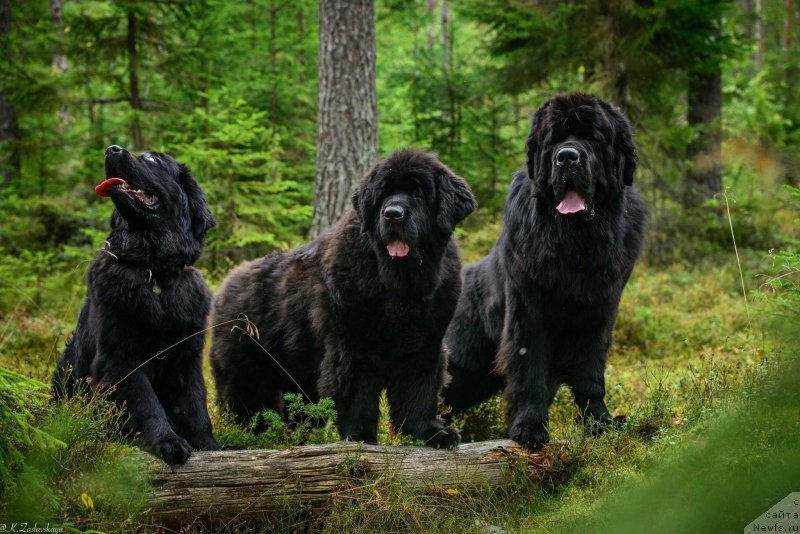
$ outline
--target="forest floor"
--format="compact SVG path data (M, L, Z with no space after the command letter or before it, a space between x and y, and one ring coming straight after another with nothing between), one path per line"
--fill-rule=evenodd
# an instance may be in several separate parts
M624 294L607 371L607 401L612 412L628 414L627 429L592 439L575 421L575 409L568 390L562 387L551 410L551 439L569 441L570 453L556 460L552 474L540 480L518 479L504 488L433 497L389 482L335 504L329 513L312 521L288 513L263 529L285 531L302 528L332 532L417 531L499 532L506 531L634 531L644 523L653 531L742 528L785 495L800 476L799 448L789 436L800 430L796 388L775 389L775 384L797 376L797 365L787 364L765 307L762 273L771 272L766 254L753 252L743 254L742 265L749 298L744 300L738 265L732 254L694 264L638 265ZM50 453L30 447L9 481L0 508L0 518L14 519L19 514L81 530L151 529L141 515L141 498L147 486L130 465L130 447L115 444L96 423L116 417L108 407L76 405L57 407L31 400L36 424L66 444L66 449ZM76 288L72 297L60 299L61 307L20 313L24 306L0 316L0 366L47 384L83 297ZM460 421L465 438L505 438L501 400L494 399ZM246 442L250 446L275 446L233 425L214 405L212 381L207 376L214 429L220 443ZM488 248L478 237L465 245L465 260L473 261ZM390 445L409 442L392 433L384 416L380 440Z

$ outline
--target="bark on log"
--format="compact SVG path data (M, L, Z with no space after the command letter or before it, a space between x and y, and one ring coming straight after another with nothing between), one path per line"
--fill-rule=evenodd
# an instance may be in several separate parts
M423 447L392 447L343 442L334 444L296 447L284 450L248 450L194 453L185 465L172 468L156 460L151 463L152 479L156 488L150 497L151 519L156 525L175 526L200 523L214 525L263 520L276 513L321 512L337 498L349 498L362 486L388 480L400 482L414 488L441 492L449 489L499 485L510 480L513 475L509 465L522 461L532 475L548 472L552 465L547 452L530 453L508 439L460 445L457 450L440 450Z

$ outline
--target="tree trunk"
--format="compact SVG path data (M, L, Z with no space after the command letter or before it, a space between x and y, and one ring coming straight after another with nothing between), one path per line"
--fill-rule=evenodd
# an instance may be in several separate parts
M51 22L56 34L56 41L52 48L51 57L51 69L61 75L66 74L68 69L68 63L65 51L65 33L63 13L63 0L50 0L49 4L50 10ZM61 98L59 108L56 112L56 126L55 133L58 138L64 138L67 134L66 130L72 119L72 114L67 99ZM55 168L55 177L59 178L63 176L66 168L67 162L59 158Z
M276 123L278 119L277 114L278 92L278 77L277 54L277 27L278 7L275 0L271 0L269 8L270 26L270 71L272 82L269 107L270 111L270 123ZM275 135L274 129L272 134Z
M20 135L15 107L4 98L0 96L0 151L0 176L2 179L3 185L7 185L14 181L19 174L20 170L19 144Z
M68 67L67 60L62 40L64 39L63 1L64 0L50 0L50 9L51 21L58 35L58 41L54 47L51 60L51 66L56 70L62 73L66 72Z
M552 471L552 462L548 452L531 453L508 439L466 444L452 451L420 447L392 447L347 443L297 447L284 450L249 450L193 453L185 466L170 467L157 460L151 461L154 490L149 501L153 523L174 528L191 523L234 526L242 522L263 520L268 514L303 511L317 514L339 499L353 500L363 487L371 496L379 484L397 483L438 494L483 486L495 486L513 481L516 467L531 476L539 476ZM564 444L548 446L562 457L567 453Z
M764 66L765 46L765 33L763 7L763 0L755 0L755 30L756 50L755 61L756 67L760 69Z
M127 15L127 44L129 71L129 88L130 106L133 111L133 115L131 123L131 134L134 150L142 150L143 144L140 117L142 109L142 104L139 89L138 71L139 69L139 58L137 48L137 22L136 15L133 10L128 10Z
M605 67L613 93L612 100L627 116L631 117L632 110L628 75L620 48L621 35L619 15L618 11L620 7L616 4L611 4L608 0L599 2L599 8L605 22L608 39L605 43Z
M795 14L795 4L794 0L784 0L784 5L785 11L784 16L783 47L785 51L789 51L793 48L794 38Z
M441 35L442 57L442 67L444 72L445 88L447 96L447 108L446 112L449 132L447 143L447 154L450 158L456 153L459 139L460 112L458 102L458 89L455 84L455 76L453 60L453 28L450 19L450 6L447 0L442 0L441 7Z
M375 49L375 22L373 0L323 0L319 8L318 101L316 183L311 233L316 236L333 226L349 206L351 197L360 179L377 160L377 111L375 81L376 54Z
M696 127L699 131L699 137L688 147L687 156L691 164L686 177L685 206L696 207L717 194L722 192L721 155L722 130L721 126L722 98L721 70L719 66L714 72L695 72L689 74L687 121L690 126Z
M754 4L754 0L739 0L739 8L745 13L744 26L745 35L748 40L755 40L755 21L756 13Z
M8 185L19 175L20 167L19 146L20 134L15 106L0 94L0 175L3 185ZM11 30L11 9L10 0L0 0L0 39ZM4 60L10 62L10 50L4 49L0 53Z
M306 62L305 51L303 44L306 37L305 32L304 6L300 5L297 9L298 45L298 63L300 68L298 70L298 78L300 85L305 85L305 74Z

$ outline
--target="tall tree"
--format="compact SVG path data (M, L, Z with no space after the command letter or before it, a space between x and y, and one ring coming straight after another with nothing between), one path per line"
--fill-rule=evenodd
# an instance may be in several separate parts
M350 198L358 181L377 160L377 127L375 21L374 2L370 0L322 0L319 9L317 157L316 162L316 182L311 233L315 236L334 225L350 204Z
M66 72L68 67L66 54L65 54L63 41L64 35L63 0L50 0L49 4L50 8L51 21L57 33L57 42L53 49L51 64L52 67L62 73Z
M142 109L142 101L140 96L138 72L139 68L139 56L137 46L137 19L136 12L130 7L127 12L127 40L129 91L130 105L133 112L131 124L131 133L134 150L141 150L143 147L143 143L140 117Z
M722 191L722 172L721 155L722 133L721 121L722 109L722 85L721 66L718 65L708 72L696 71L689 74L687 101L687 123L698 130L698 136L687 148L687 156L690 162L690 166L686 173L685 204L690 207L700 204Z
M687 207L696 206L722 192L722 159L721 155L722 135L722 51L718 45L721 39L721 18L714 19L708 18L711 40L714 45L705 47L696 57L688 73L687 104L687 123L697 131L697 137L687 146L687 158L690 162L686 175L684 203Z
M20 168L19 150L18 146L20 135L15 106L0 94L0 150L0 174L3 184L9 184L19 174ZM0 49L0 55L4 61L10 61L10 49L4 44L11 29L11 11L10 0L0 0L0 41L3 45Z

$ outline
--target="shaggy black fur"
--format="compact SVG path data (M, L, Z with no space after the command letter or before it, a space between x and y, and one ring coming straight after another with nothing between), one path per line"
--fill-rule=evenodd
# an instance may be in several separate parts
M553 98L541 106L534 115L526 148L527 168L515 174L506 202L504 226L499 240L488 256L464 271L464 288L444 344L451 350L448 369L453 379L442 394L457 414L496 393L504 384L510 437L522 445L536 449L548 441L548 409L560 384L570 385L583 418L596 431L615 421L605 405L604 370L621 294L641 249L647 213L640 195L631 187L638 160L629 122L617 108L589 95L573 94Z
M461 440L456 428L445 428L436 413L446 360L442 352L442 338L453 313L460 289L460 262L453 227L475 209L475 201L466 183L430 154L404 148L379 163L364 177L349 209L334 229L296 250L275 253L240 266L226 280L213 300L214 322L231 320L244 313L259 330L260 343L238 330L215 330L211 353L212 367L220 400L244 423L262 409L282 410L282 396L288 392L303 392L314 402L320 397L331 397L336 405L341 438L376 443L380 391L386 387L394 426L435 447L453 447Z
M206 406L206 392L201 367L203 335L180 341L204 329L212 295L199 272L191 266L200 256L205 234L215 224L200 187L186 167L178 164L166 154L147 152L137 157L115 145L107 148L105 160L106 181L97 188L98 194L111 197L116 207L111 219L111 232L104 249L95 259L88 273L88 296L54 377L53 389L56 397L74 395L78 380L88 379L94 388L110 388L110 398L124 406L129 417L124 430L126 435L138 435L143 445L171 464L184 463L193 449L217 450ZM164 354L137 367L164 349Z

